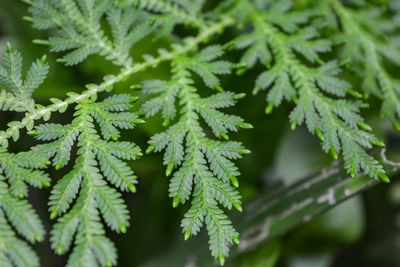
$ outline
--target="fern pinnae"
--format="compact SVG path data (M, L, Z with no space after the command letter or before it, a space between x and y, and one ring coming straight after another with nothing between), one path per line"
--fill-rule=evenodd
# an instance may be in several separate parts
M39 266L39 260L36 254L24 239L32 243L43 240L45 232L42 222L31 205L24 199L28 194L28 185L39 188L50 186L50 178L43 170L50 164L46 155L32 151L13 153L7 152L8 142L7 138L11 138L15 141L19 140L20 134L16 120L6 124L9 128L2 133L6 138L0 139L0 220L1 224L0 231L0 255L1 263L10 266ZM29 69L24 80L22 70L23 60L21 54L8 43L0 64L0 81L1 89L0 106L2 111L13 111L23 113L29 113L37 107L32 97L32 93L44 80L48 72L48 67L45 57L33 63Z
M336 99L349 93L357 95L351 88L350 84L336 77L340 72L340 66L335 62L323 63L318 54L330 51L331 47L330 41L318 38L318 30L312 26L299 28L296 24L302 24L308 21L308 16L299 19L297 15L290 14L290 5L283 5L281 1L276 3L270 3L270 10L278 9L284 12L281 16L288 16L286 25L280 25L281 17L268 16L270 11L258 11L255 6L247 13L241 13L245 21L249 21L257 33L250 33L236 39L239 48L248 48L241 60L252 67L256 60L256 54L266 64L268 69L260 75L256 82L254 93L270 88L267 99L269 103L266 109L266 113L270 113L274 107L279 106L283 100L293 101L296 105L290 115L291 127L293 129L304 122L310 132L317 135L320 139L325 152L331 152L335 160L342 151L347 171L354 177L362 170L366 171L370 176L387 182L388 180L381 165L365 151L373 146L383 144L373 135L367 131L371 128L364 123L359 111L362 106L362 102L340 99ZM319 68L303 63L302 57L311 64L320 64ZM249 1L240 1L241 4L252 5ZM265 37L260 40L260 33L264 33ZM242 10L240 3L236 12Z
M134 6L141 10L146 10L159 28L157 32L157 37L165 37L171 35L176 25L181 24L201 30L207 29L207 21L200 16L195 12L199 12L204 4L204 1L179 1L157 0L126 0L124 4Z
M131 169L123 160L133 160L141 156L140 150L133 142L118 142L120 134L118 128L125 129L132 129L136 123L143 123L136 114L124 111L131 108L131 103L138 99L126 94L110 96L101 102L97 103L90 99L82 99L77 106L74 120L68 125L47 124L39 125L30 133L40 140L54 141L33 147L33 151L41 152L52 157L52 164L58 169L64 167L70 160L71 147L76 141L78 147L77 158L72 169L53 187L49 202L52 219L61 216L51 232L52 247L61 255L71 248L72 238L76 232L75 244L67 266L79 266L83 264L104 265L116 265L116 251L112 242L105 235L104 227L100 221L100 215L112 230L124 233L129 225L129 213L120 193L108 185L108 183L117 187L121 190L135 192L136 177ZM95 121L99 125L100 133L96 132ZM107 249L107 254L100 252ZM76 203L72 202L77 197Z
M17 237L8 222L5 215L1 209L0 212L0 242L1 246L0 253L0 257L1 263L5 266L39 266L39 260L36 254L28 244Z
M24 198L28 192L28 184L32 186L40 188L44 186L48 187L50 184L50 179L46 173L37 169L43 169L47 167L48 163L47 157L38 153L32 151L26 152L21 152L17 154L8 153L4 149L0 151L0 210L6 215L7 219L17 232L32 243L43 240L45 232L42 222L30 204ZM26 250L30 250L24 241L15 241ZM33 255L32 260L37 261L37 257ZM10 237L15 238L14 234L10 234ZM19 260L18 257L11 261Z
M377 96L382 99L381 115L389 118L395 128L400 129L398 120L400 112L400 96L399 98L400 87L399 80L392 76L385 66L384 60L388 60L397 65L399 61L400 57L396 40L390 40L384 36L394 35L399 26L398 20L389 20L383 17L383 13L384 9L379 7L371 7L361 11L343 5L337 1L322 1L320 5L328 5L323 16L334 15L337 17L337 24L332 25L338 32L337 39L341 41L343 47L341 54L342 58L346 59L350 59L354 66L358 66L354 70L358 75L362 76L363 81L362 88L365 94L372 94ZM342 25L339 30L338 24Z
M177 45L168 51L162 50L165 52L155 57L151 56L145 57L145 61L141 62L135 63L128 67L123 67L119 73L115 75L109 75L104 77L104 81L98 85L87 85L87 89L80 94L74 93L67 93L68 97L63 100L55 98L49 100L53 103L45 107L39 106L31 111L26 113L25 117L20 121L13 122L12 126L5 131L0 131L0 146L7 146L9 140L15 133L24 128L31 131L36 121L44 117L47 121L53 112L58 112L63 113L68 107L71 104L77 103L79 100L94 96L103 91L108 91L112 90L114 85L126 79L136 73L143 71L149 67L156 66L162 62L170 60L182 54L193 50L201 43L207 40L212 36L220 32L225 28L233 24L234 20L230 17L226 17L221 20L216 22L201 30L197 36L184 39L182 45ZM24 17L28 21L34 23L35 27L40 28L54 27L54 21L50 20L48 26L43 19L44 15L39 11L43 8L41 0L30 1L32 0L24 0L32 7L30 10L33 17ZM0 100L4 99L4 105L0 102L0 106L14 109L17 108L17 103L6 100L6 93L0 94ZM38 41L41 44L49 44L48 41ZM43 27L41 23L45 24Z
M249 152L240 142L230 141L228 134L243 128L252 128L240 117L222 112L223 108L234 106L244 95L224 91L218 76L246 66L251 69L259 63L267 66L255 82L254 94L268 89L266 113L270 113L284 101L293 102L294 108L289 115L292 129L304 123L310 132L318 136L324 151L336 158L343 155L347 172L352 176L364 172L373 177L388 181L381 164L366 152L376 145L384 145L371 132L360 113L360 109L366 106L360 93L382 95L382 114L388 117L396 128L399 113L398 82L384 64L393 55L395 65L400 57L396 38L384 38L395 33L398 23L388 23L377 8L357 10L350 7L364 6L365 1L351 0L344 4L335 0L327 0L307 3L305 9L291 0L225 0L214 10L202 0L22 0L29 4L32 17L24 17L36 28L49 31L51 37L46 40L34 40L36 44L49 45L50 51L63 54L58 61L70 65L81 63L91 55L99 55L121 68L118 72L106 76L100 84L89 84L80 93L68 93L65 99L50 98L52 105L42 106L33 101L31 94L43 81L48 71L45 57L36 61L22 79L22 56L10 46L0 66L0 83L4 87L0 94L0 110L24 112L22 120L8 123L6 131L0 131L0 146L6 148L10 139L17 141L24 127L42 143L28 152L15 154L0 150L0 221L6 224L0 227L0 236L6 236L0 246L0 260L15 265L39 264L30 248L16 238L12 228L31 243L43 237L40 221L26 202L20 199L27 195L29 185L37 187L49 186L50 178L40 170L51 164L57 171L71 163L72 169L53 186L49 203L51 218L59 217L51 233L51 246L59 255L71 251L67 266L101 266L118 264L115 245L105 235L105 225L117 232L125 232L129 224L129 214L119 191L135 192L136 176L127 162L141 156L140 148L131 142L119 141L121 128L131 130L135 123L142 123L138 115L127 111L135 99L128 95L114 95L96 103L98 93L112 91L114 85L150 67L156 67L163 62L171 62L171 77L168 81L157 80L145 81L139 87L151 97L139 110L148 117L162 112L164 131L151 137L147 153L164 151L163 163L166 167L166 175L171 177L169 192L174 207L191 200L191 204L181 223L185 239L197 234L205 223L210 239L209 244L212 255L222 264L229 253L229 245L239 242L239 235L224 212L233 208L241 211L241 199L237 188L240 172L234 161ZM131 53L136 44L146 36L171 37L171 48L161 48L152 55L143 55L143 61L134 61ZM224 47L215 44L199 50L199 46L235 23L244 33ZM360 92L339 77L342 67L342 62L349 62L364 82ZM44 123L35 127L36 122L41 119L47 121L54 112L63 112L71 105L77 106L73 121L67 124ZM220 60L225 48L233 44L244 52L239 65ZM322 53L331 53L332 47L339 44L340 59L324 62L321 58ZM203 84L195 84L194 76L203 81L205 87L218 91L207 97L200 96L199 90ZM178 24L198 34L187 36L187 31L174 31ZM78 147L76 157L70 154ZM20 251L30 255L25 258Z
M143 104L141 111L148 117L161 111L164 119L163 125L169 127L163 132L155 135L149 140L150 145L146 152L165 150L164 163L167 167L166 172L167 177L173 173L169 190L174 207L184 203L193 195L191 207L182 221L182 225L185 239L197 234L205 222L210 238L210 249L213 256L222 264L227 256L230 244L239 242L238 235L228 218L218 206L219 204L229 209L233 207L241 211L240 196L236 188L238 184L236 176L240 174L231 160L249 152L239 142L225 141L218 141L208 138L200 122L201 116L217 138L228 139L228 131L236 131L240 128L251 128L250 124L245 123L241 117L221 113L218 109L234 105L244 94L235 95L229 92L221 92L204 99L199 96L193 84L192 73L198 74L207 86L214 89L222 90L219 80L216 75L228 73L238 65L216 59L224 53L221 46L209 46L199 52L197 56L189 57L184 55L172 61L172 76L170 81L146 81L141 84L142 92L159 95ZM181 106L179 113L175 109L175 101Z
M3 90L1 92L0 105L2 110L14 110L18 112L31 111L35 109L35 103L32 98L32 92L41 84L42 84L49 71L49 67L46 61L46 55L32 64L27 72L25 80L22 79L22 57L21 53L12 47L9 42L7 45L7 51L3 54L0 66L0 82L9 91Z
M152 32L152 28L149 22L143 19L142 13L136 12L132 13L131 10L123 10L119 8L114 8L112 0L91 1L87 0L59 1L27 0L26 2L31 6L29 11L33 14L33 18L25 18L33 23L34 27L41 29L50 29L54 28L58 30L58 36L54 37L50 37L48 41L44 40L35 40L36 43L50 45L50 49L55 52L70 51L59 60L67 65L74 65L83 61L90 55L95 54L100 54L115 64L128 68L133 62L129 52L133 45L144 37ZM112 38L108 37L103 30L100 21L106 15L112 30ZM141 19L142 25L133 28L133 24Z

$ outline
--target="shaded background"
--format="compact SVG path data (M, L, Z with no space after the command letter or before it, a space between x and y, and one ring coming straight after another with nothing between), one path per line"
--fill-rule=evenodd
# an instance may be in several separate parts
M298 228L281 238L256 249L233 263L237 266L288 266L292 267L321 266L400 266L400 183L393 182L389 185L381 185L344 203L322 216ZM228 76L222 83L227 90L238 92L247 92L248 96L230 111L234 114L239 114L254 125L255 129L233 134L231 139L241 141L253 152L237 162L242 173L240 177L240 190L244 202L254 198L263 191L279 181L290 184L309 173L329 165L331 161L330 157L322 152L317 139L309 134L305 129L299 128L294 132L289 130L288 117L291 107L283 105L268 116L264 114L265 101L264 97L250 95L258 69L239 77ZM173 209L171 200L168 196L168 180L165 175L161 154L153 154L131 163L139 178L138 193L124 195L131 213L131 226L126 234L120 235L109 232L108 235L116 244L119 256L119 266L137 266L167 252L176 243L182 242L180 222L187 205ZM104 75L117 72L116 67L96 56L92 56L82 64L74 67L67 67L55 62L56 56L48 53L47 47L32 45L32 39L44 39L46 33L35 30L21 18L27 14L26 6L18 1L12 0L0 0L0 54L8 40L23 53L25 64L45 54L49 55L50 73L44 85L36 91L34 96L38 103L48 105L50 97L64 98L67 91L82 92L85 84L101 82ZM148 119L146 124L129 133L125 132L123 139L134 140L144 151L149 137L162 129L160 117ZM29 199L39 213L49 233L52 224L47 209L47 201L50 189L30 190ZM126 82L117 85L114 92L138 93L129 89L130 85L149 78L168 78L168 67L165 63L155 70L139 73ZM47 240L35 246L43 267L64 266L67 257L56 256ZM398 136L390 131L390 126L373 114L367 114L368 122L376 129L380 137L389 141L389 148L398 146ZM134 58L139 58L144 53L151 53L161 46L168 45L168 40L160 40L149 47L144 39L135 50ZM11 144L10 151L21 151L29 148L34 140L27 135L16 143ZM18 119L14 113L2 112L0 116L0 128L4 130L7 122ZM65 114L53 114L52 121L66 122L72 118L71 107ZM66 172L51 170L53 184ZM229 39L235 32L226 32L223 38ZM207 88L201 87L200 93L208 94ZM237 52L233 52L229 55L234 59ZM177 30L185 32L186 28Z

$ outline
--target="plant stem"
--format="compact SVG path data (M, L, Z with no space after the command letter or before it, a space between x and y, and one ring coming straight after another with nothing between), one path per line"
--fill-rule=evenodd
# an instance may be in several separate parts
M174 47L170 52L162 54L155 58L149 59L141 63L137 63L122 69L118 75L113 76L113 78L109 79L98 85L92 86L81 94L75 95L57 103L52 104L45 107L37 107L33 112L27 112L22 120L13 124L13 126L4 131L0 131L0 146L7 146L9 137L12 137L12 133L23 128L28 128L29 131L33 126L34 120L42 119L45 114L47 114L58 111L67 107L68 105L76 103L83 99L94 97L97 93L102 92L109 88L111 88L116 84L128 78L132 75L148 68L148 67L155 66L163 62L171 60L178 56L193 50L197 49L197 46L225 28L234 24L234 19L230 17L226 17L207 28L205 28L194 38L188 38L184 40L184 45Z

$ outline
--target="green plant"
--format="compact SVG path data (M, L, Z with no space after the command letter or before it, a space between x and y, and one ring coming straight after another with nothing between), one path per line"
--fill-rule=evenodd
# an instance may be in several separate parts
M233 243L239 244L239 234L221 207L242 211L238 177L240 172L234 161L251 152L238 141L230 141L229 133L254 127L239 116L222 112L221 108L230 108L246 96L244 88L225 88L222 76L230 77L253 72L260 73L254 83L254 95L267 90L267 115L287 101L293 106L289 118L292 130L304 123L309 131L320 139L323 151L330 152L334 159L343 158L345 171L353 177L363 172L372 178L390 182L382 164L369 153L370 148L384 144L365 120L361 109L370 110L369 104L380 102L382 116L386 117L399 129L399 83L387 65L400 63L398 38L393 37L400 26L395 5L385 7L365 1L349 1L345 4L338 0L309 1L271 0L225 0L215 4L202 0L25 0L31 15L23 18L37 29L46 31L50 36L47 40L37 39L33 43L46 46L60 57L57 61L68 66L79 64L92 55L97 55L116 66L120 71L106 75L99 84L87 84L82 92L70 92L65 99L49 98L52 104L45 106L36 103L31 94L44 80L49 69L45 57L33 63L22 82L22 56L9 44L0 65L0 84L5 88L0 95L0 110L24 113L21 119L9 122L6 130L0 132L0 172L0 221L9 223L30 243L44 238L43 226L32 208L23 198L27 195L27 184L37 187L50 186L50 177L42 170L51 167L66 170L63 178L54 181L49 202L50 217L58 220L51 230L51 246L59 255L72 250L66 266L113 266L117 264L116 246L105 235L104 223L113 231L125 233L129 224L129 212L119 191L135 192L138 180L128 162L143 156L130 130L161 112L163 130L149 138L146 154L164 151L165 176L172 176L168 190L174 208L190 200L191 204L181 223L185 240L199 232L204 224L207 228L211 255L223 265ZM1 257L17 266L38 266L38 259L25 242L17 239L6 223L2 224L5 239ZM168 79L141 79L130 87L144 95L145 102L137 102L136 91L131 94L112 94L114 86L142 72L148 72L162 64L167 65L170 73ZM7 151L10 138L16 143L24 129L42 143L31 145L29 151L14 154ZM70 123L36 123L50 120L53 113L64 113L71 105L76 110ZM157 54L135 54L134 50L141 42L158 47ZM121 142L121 130L129 130L129 139ZM356 74L360 82L347 78ZM228 28L231 32L221 37Z
M36 169L46 169L50 162L44 154L31 151L16 154L7 152L6 148L8 144L7 139L2 139L0 153L0 194L1 248L0 250L2 263L10 265L13 263L20 266L39 265L39 260L29 245L24 241L18 238L12 229L14 229L27 240L32 243L43 240L45 231L41 221L31 205L24 199L28 192L28 185L40 188L44 186L50 186L51 180L47 174L41 170ZM48 66L44 57L32 64L23 82L22 77L22 55L8 44L7 50L3 55L0 67L0 82L7 90L2 89L0 104L2 111L29 112L35 109L35 102L31 97L32 93L43 81L48 71ZM19 137L19 130L15 128L16 122L11 122L5 135L16 141ZM31 123L27 124L27 129L32 129L34 120L30 120Z

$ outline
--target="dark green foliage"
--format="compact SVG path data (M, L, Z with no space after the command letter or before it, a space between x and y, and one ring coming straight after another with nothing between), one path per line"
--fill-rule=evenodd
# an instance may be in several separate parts
M24 198L28 195L28 184L38 188L50 186L50 178L42 169L65 170L63 177L54 179L49 201L50 218L57 220L51 231L51 246L59 255L71 251L67 266L117 266L117 252L114 243L106 236L104 224L117 233L125 233L129 224L130 214L120 192L135 192L137 179L129 163L142 155L140 148L134 143L133 127L144 122L139 116L150 118L161 112L163 131L156 133L150 130L147 153L163 151L163 163L166 167L166 176L170 176L169 191L173 207L190 202L181 222L185 239L198 234L203 226L208 230L210 254L223 265L231 245L239 243L239 235L224 210L242 210L238 179L240 172L236 161L249 152L240 141L229 140L238 130L254 128L234 110L238 101L246 96L246 88L229 88L219 79L222 74L234 80L234 73L245 76L246 72L256 72L257 78L252 81L254 94L267 93L267 115L287 102L290 106L289 121L292 130L304 124L310 133L319 137L323 152L330 152L334 159L343 158L345 171L353 177L361 173L385 182L389 182L381 163L368 153L372 148L384 145L362 114L377 102L381 108L381 115L391 121L395 129L400 130L400 83L391 67L400 65L400 40L396 35L400 29L399 6L396 1L383 5L368 1L225 0L216 2L201 0L26 0L31 17L23 17L37 29L46 31L48 38L34 40L35 44L47 45L52 53L62 54L58 61L67 65L75 65L84 61L91 55L99 55L116 66L117 71L98 78L99 84L87 84L80 92L69 92L64 99L50 98L51 105L43 106L36 103L31 94L43 83L49 70L45 57L34 62L24 74L21 54L9 44L0 61L0 111L21 113L22 117L7 123L7 129L0 132L0 262L8 266L38 266L40 261L21 236L31 243L43 239L44 229L36 214ZM28 152L12 153L7 150L10 140L17 141L25 128L40 144L31 145ZM128 94L113 94L114 86L133 77L132 88L140 89L145 99L141 105L134 104L138 98ZM76 109L72 119L65 115L62 123L47 122L34 126L37 120L48 121L55 112L64 113L70 105ZM147 78L156 72L147 71L150 67L157 68L168 70L168 77L163 79ZM120 142L121 130L126 130L129 140ZM229 27L229 33L216 39Z

